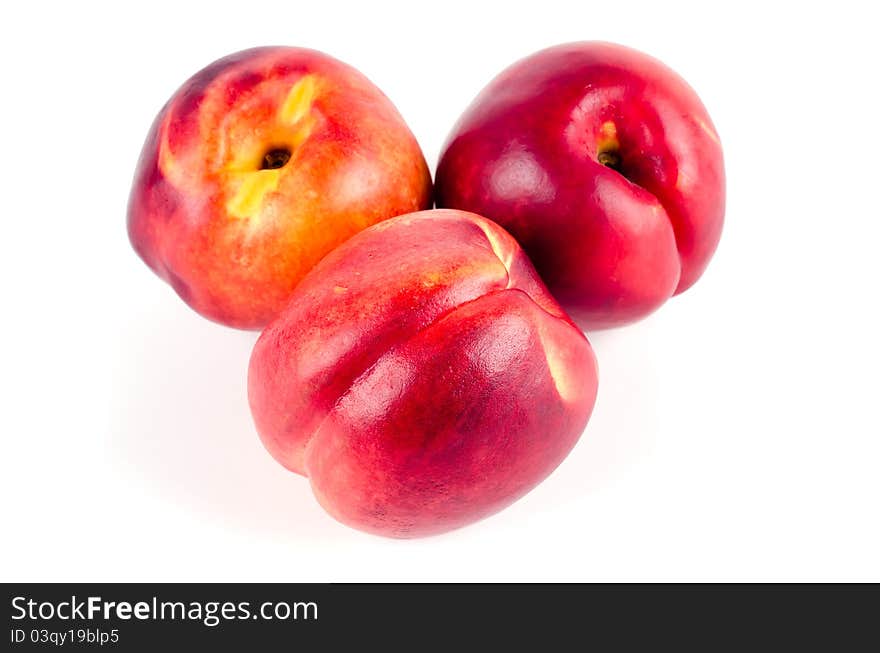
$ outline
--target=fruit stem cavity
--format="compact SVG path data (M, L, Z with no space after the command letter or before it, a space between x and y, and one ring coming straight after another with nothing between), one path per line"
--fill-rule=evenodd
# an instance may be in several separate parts
M265 153L262 160L260 169L278 169L284 167L291 157L291 151L285 148L274 148Z
M597 159L599 163L616 171L620 172L621 166L621 159L619 155L616 151L609 150L598 152Z

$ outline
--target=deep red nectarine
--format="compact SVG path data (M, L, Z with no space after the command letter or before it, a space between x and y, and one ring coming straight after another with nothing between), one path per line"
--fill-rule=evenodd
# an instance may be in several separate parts
M364 230L327 255L297 286L286 309L263 333L252 352L248 383L250 404L259 434L271 454L289 469L308 476L318 501L339 521L366 531L396 537L431 535L464 525L502 509L535 486L562 461L583 431L595 401L597 382L595 359L588 341L554 301L513 238L494 223L471 213L439 210L400 216Z
M452 130L439 163L436 180L437 205L476 212L497 221L519 240L553 294L581 327L589 329L622 325L648 315L672 295L686 290L701 276L720 239L725 205L725 182L721 146L712 122L695 92L677 74L653 58L633 50L608 43L588 42L556 46L525 58L501 73L480 93Z
M430 206L431 178L418 144L394 106L368 79L351 67L321 53L298 48L270 47L247 50L218 60L192 77L179 89L158 115L143 147L129 202L128 226L131 243L146 263L198 312L221 323L242 328L261 328L280 312L297 281L329 251L361 229L387 218Z

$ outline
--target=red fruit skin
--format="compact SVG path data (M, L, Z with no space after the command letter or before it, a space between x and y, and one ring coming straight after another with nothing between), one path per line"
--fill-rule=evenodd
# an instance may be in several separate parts
M286 47L264 47L242 51L216 61L186 81L159 113L146 139L136 171L128 207L128 231L132 245L143 260L200 314L226 325L246 329L261 329L282 310L294 286L328 251L358 231L384 219L431 206L431 177L417 142L392 103L369 80L353 68L318 51ZM290 150L290 160L278 170L261 170L266 152L281 147Z
M259 433L270 454L289 469L308 476L317 499L332 516L354 528L391 537L427 536L457 528L496 512L532 489L562 461L582 433L596 400L597 381L596 361L587 339L558 306L513 238L490 220L461 211L437 210L396 217L363 231L330 253L300 282L284 312L261 335L251 356L248 382L250 407Z
M619 326L645 317L672 296L687 289L701 276L720 240L725 206L725 180L721 144L703 104L684 80L662 63L640 52L606 42L580 42L552 47L525 58L501 73L479 94L454 127L441 154L436 177L436 206L473 211L500 223L521 243L554 296L584 330ZM617 158L619 171L598 162L602 152Z

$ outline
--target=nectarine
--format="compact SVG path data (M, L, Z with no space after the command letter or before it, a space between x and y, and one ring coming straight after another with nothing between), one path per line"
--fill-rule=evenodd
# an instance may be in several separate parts
M158 115L144 145L130 197L127 223L131 242L144 261L199 313L219 322L241 328L261 328L279 313L299 279L332 248L363 228L390 217L430 206L431 178L417 142L393 105L371 82L353 68L317 51L285 47L266 47L239 52L211 64L184 83Z
M596 363L589 342L554 301L515 240L494 223L471 213L438 209L394 218L362 231L327 255L297 286L285 311L262 333L252 353L248 384L250 405L259 434L270 453L287 468L307 476L320 503L339 521L366 531L394 537L424 536L456 528L498 511L530 490L562 461L584 430L595 400L597 385Z
M478 212L505 227L523 246L555 297L581 327L591 329L622 325L644 317L672 296L689 288L702 274L719 242L725 207L725 183L721 143L700 99L681 77L652 57L609 43L587 42L556 46L523 59L500 74L479 94L452 130L440 159L436 180L437 206Z

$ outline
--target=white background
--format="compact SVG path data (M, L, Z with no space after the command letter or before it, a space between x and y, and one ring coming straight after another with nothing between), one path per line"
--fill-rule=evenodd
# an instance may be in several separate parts
M712 3L540 2L333 3L288 1L267 5L241 1L208 3L16 4L3 9L0 179L2 183L2 412L0 580L252 580L275 581L440 580L880 580L880 426L878 422L878 277L880 154L876 21L854 3L834 2L831 9L739 3L723 10ZM196 315L136 257L126 239L125 208L134 166L149 125L161 105L190 74L224 54L258 44L290 44L318 48L358 67L390 96L411 126L433 167L447 131L478 90L506 65L544 46L579 39L610 39L652 53L682 74L702 96L724 143L729 186L727 222L719 251L700 283L633 327L590 335L600 363L601 383L595 414L578 446L551 477L512 508L464 530L424 540L392 541L352 531L323 514L304 479L284 471L262 448L251 423L245 395L246 367L255 335L220 327Z

